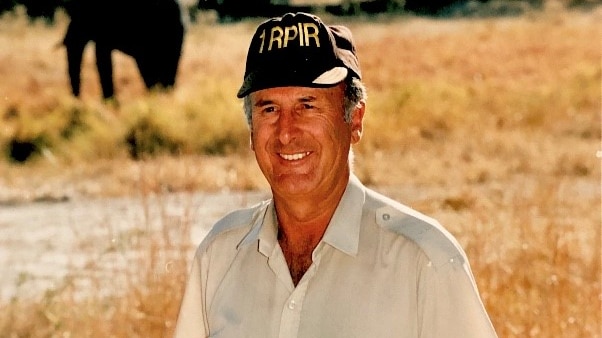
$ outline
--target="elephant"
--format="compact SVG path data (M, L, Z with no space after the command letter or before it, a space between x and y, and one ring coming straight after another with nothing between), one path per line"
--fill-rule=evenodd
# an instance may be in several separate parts
M113 69L111 53L114 49L131 56L135 61L146 88L172 88L175 84L176 76L181 55L188 17L178 0L71 0L66 3L65 8L71 20L68 26L62 43L66 48L68 71L73 96L80 97L81 68L84 49L89 42L94 42L97 68L99 75L103 98L114 98Z

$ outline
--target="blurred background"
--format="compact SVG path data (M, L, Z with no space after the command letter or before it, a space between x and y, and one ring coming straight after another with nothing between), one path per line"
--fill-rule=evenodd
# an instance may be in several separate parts
M255 164L241 102L235 95L242 81L248 44L257 24L267 17L294 10L318 13L326 23L348 25L353 32L369 97L362 141L355 148L355 174L368 185L441 221L465 247L482 296L500 337L601 337L601 115L602 3L590 0L490 0L242 1L232 0L168 1L0 0L0 293L0 337L170 337L193 252L213 223L227 212L269 198L269 188ZM73 90L74 73L80 74L78 91Z

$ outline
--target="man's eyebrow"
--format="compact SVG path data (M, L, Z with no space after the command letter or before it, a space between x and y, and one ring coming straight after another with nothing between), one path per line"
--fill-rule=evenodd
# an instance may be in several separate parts
M259 99L252 105L255 107L262 107L268 105L275 104L275 101L268 99ZM297 101L302 103L313 102L317 100L316 96L311 95L307 95L309 96L304 96L299 98Z
M260 107L272 104L275 102L272 100L260 99L256 101L253 106L256 107Z
M318 99L314 96L308 95L310 96L305 96L300 98L298 101L301 102L305 103L306 102L312 102L317 100Z

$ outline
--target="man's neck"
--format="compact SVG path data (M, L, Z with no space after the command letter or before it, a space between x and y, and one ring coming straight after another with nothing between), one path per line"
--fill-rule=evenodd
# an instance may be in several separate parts
M312 257L312 253L322 239L328 225L333 212L326 212L307 221L302 221L298 219L292 218L285 213L277 216L278 220L278 241L286 261L294 285L296 286L309 268L313 262Z
M280 198L274 194L274 200L278 225L278 240L288 265L295 286L310 266L312 262L312 253L321 240L346 188L346 184L341 187L335 189L327 196L305 196L294 198Z
M299 254L309 251L309 254L315 248L321 239L332 217L334 210L321 209L319 214L311 214L303 213L304 218L299 217L299 214L289 213L290 209L284 209L288 211L280 211L277 203L276 206L276 211L278 222L278 238L281 243L285 242L289 249Z
M347 184L341 184L340 186L334 187L327 196L322 195L318 196L312 195L285 197L274 194L274 200L280 236L286 240L293 248L304 243L313 243L312 251L322 237L333 215L336 210L346 188Z

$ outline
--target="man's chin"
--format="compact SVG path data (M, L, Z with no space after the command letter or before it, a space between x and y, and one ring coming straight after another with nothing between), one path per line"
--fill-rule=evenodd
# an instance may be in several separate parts
M278 176L274 182L271 182L272 189L280 194L293 195L302 195L310 193L316 189L316 185L308 174L293 174L289 173L287 174L283 174Z

